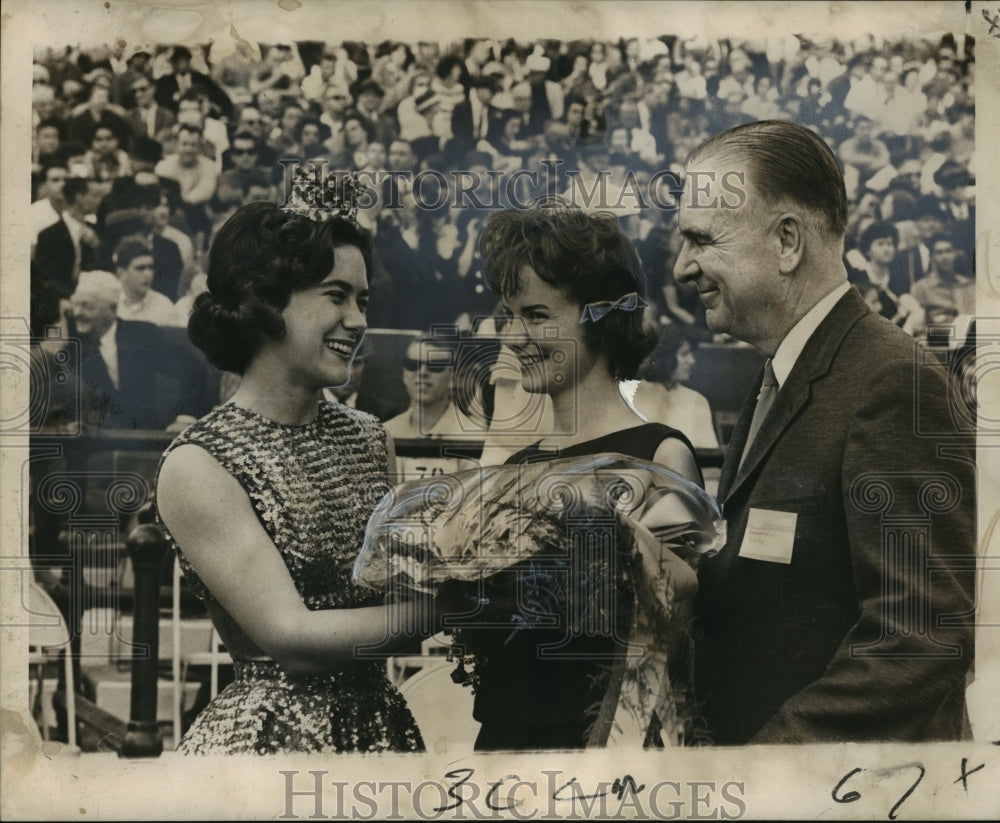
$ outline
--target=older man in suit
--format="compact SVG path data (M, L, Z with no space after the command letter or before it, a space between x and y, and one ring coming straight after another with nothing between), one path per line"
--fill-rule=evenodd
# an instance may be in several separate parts
M697 285L712 329L750 343L768 358L736 425L720 478L719 495L728 528L727 545L699 568L697 674L707 730L717 744L955 740L966 736L965 689L973 654L972 614L975 555L975 473L971 433L954 431L947 374L904 333L874 313L849 286L842 260L847 207L843 175L832 151L809 130L791 123L761 121L726 131L697 148L689 158L679 216L683 245L674 269L677 281Z
M169 339L164 330L148 322L119 320L116 313L122 285L115 275L104 271L82 272L71 300L77 335L79 359L75 366L82 387L84 423L92 426L121 429L155 429L180 430L209 409L205 403L207 370Z

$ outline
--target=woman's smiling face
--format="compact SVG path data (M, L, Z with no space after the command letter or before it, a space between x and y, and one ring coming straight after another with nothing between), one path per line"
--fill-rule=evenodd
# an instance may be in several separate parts
M543 280L530 265L525 265L520 272L518 290L504 303L510 318L504 339L517 356L521 367L523 388L527 391L555 396L575 387L581 378L593 368L598 360L584 339L585 326L580 323L582 306L564 292Z
M283 339L267 343L280 351L290 373L312 390L346 384L350 377L350 364L362 340L367 327L365 315L368 298L368 286L364 259L360 250L353 246L343 245L335 248L335 264L329 275L318 284L292 293L282 316L285 323L285 334Z

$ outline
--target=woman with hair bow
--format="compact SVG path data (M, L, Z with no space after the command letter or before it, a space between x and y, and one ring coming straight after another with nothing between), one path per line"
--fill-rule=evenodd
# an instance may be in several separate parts
M669 476L677 489L703 496L702 480L688 437L667 425L646 422L622 399L618 382L632 378L655 340L644 328L645 284L639 257L612 214L582 212L557 201L544 201L528 210L500 212L489 217L479 241L486 279L502 299L501 339L516 355L525 392L551 398L552 432L521 447L506 460L520 481L498 483L514 501L548 499L532 514L520 503L488 498L474 542L481 557L482 580L447 581L438 593L438 608L452 612L456 643L467 655L455 675L474 687L476 719L482 723L476 750L565 749L605 746L629 738L635 745L666 746L687 738L688 635L681 602L692 598L697 584L692 567L661 546L648 523L609 526L603 547L590 538L617 508L606 477ZM501 532L498 545L524 538L547 548L497 570L495 546L487 547L490 532ZM626 660L636 649L633 639L655 637L662 648L646 648L645 660L670 660L658 670ZM665 566L670 566L671 583L653 594ZM568 494L563 512L553 521L553 502ZM524 493L529 483L563 491ZM683 512L670 524L675 528L688 518ZM533 517L540 525L538 531L524 521ZM483 483L485 499L494 480ZM552 471L536 466L550 460ZM555 476L565 467L565 483ZM716 511L708 497L704 510Z

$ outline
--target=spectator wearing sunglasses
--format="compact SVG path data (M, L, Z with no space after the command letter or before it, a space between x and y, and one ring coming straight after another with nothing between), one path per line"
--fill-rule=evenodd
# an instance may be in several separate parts
M457 402L454 383L456 351L451 343L428 337L420 337L410 342L403 359L403 382L410 400L410 405L405 411L385 422L386 431L395 439L457 439L472 440L481 439L485 431L484 422L477 421L461 410ZM397 476L402 480L416 479L460 471L478 464L470 458L436 456L420 457L403 457L397 455Z
M131 83L130 90L135 105L127 112L125 120L134 138L142 137L154 139L161 142L168 138L175 121L174 112L158 104L155 97L155 88L151 80L144 75L140 75Z
M244 195L245 187L250 180L258 178L261 172L260 155L260 144L250 132L240 131L233 136L230 147L223 155L222 161L225 170L220 175L212 208L217 214L231 209L235 210L246 202Z
M260 145L256 137L248 131L239 131L233 136L229 149L223 153L223 168L228 171L248 172L258 167L260 155Z

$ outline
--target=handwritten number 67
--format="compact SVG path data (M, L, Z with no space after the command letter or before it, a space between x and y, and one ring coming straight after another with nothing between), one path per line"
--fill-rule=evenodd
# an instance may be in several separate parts
M912 763L899 766L894 769L876 773L880 776L887 775L904 768L914 768L920 770L917 778L890 810L888 816L889 820L895 820L897 811L913 792L922 780L926 772L925 768L920 763ZM860 792L852 789L841 794L841 791L852 777L865 770L861 768L854 768L841 779L831 793L832 798L835 802L843 804L852 803L862 798Z

